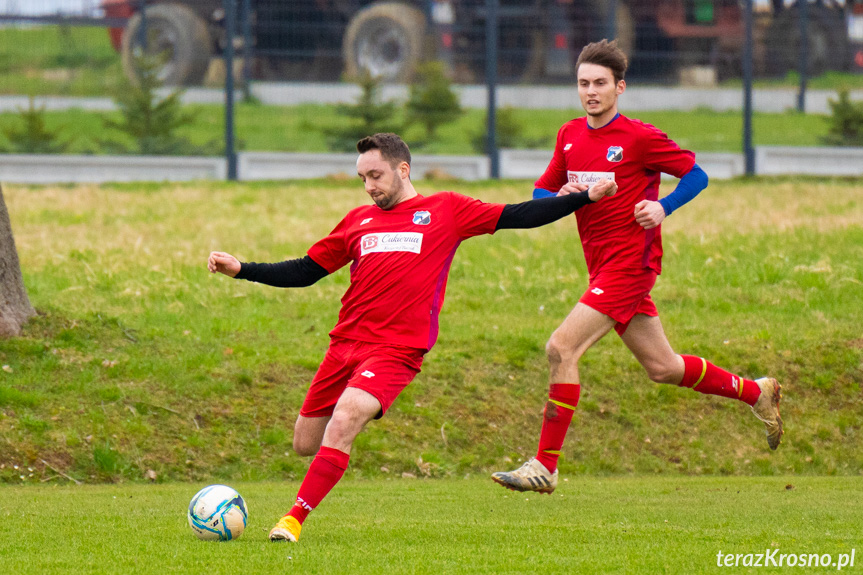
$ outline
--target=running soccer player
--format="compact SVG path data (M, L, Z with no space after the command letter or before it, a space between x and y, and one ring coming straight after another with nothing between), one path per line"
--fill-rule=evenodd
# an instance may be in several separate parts
M434 344L438 335L438 317L443 303L449 269L459 243L468 238L502 229L537 227L557 220L618 190L612 180L598 184L585 191L583 186L563 186L558 196L511 205L485 203L450 191L422 197L410 181L411 157L408 146L396 134L377 134L358 141L357 172L374 204L354 208L327 236L313 245L305 257L273 264L243 263L225 252L211 252L208 261L208 271L279 287L306 287L350 263L350 281L327 352L311 384L295 424L293 446L298 455L315 455L300 488L294 505L269 533L270 541L298 541L303 522L341 478L347 468L353 440L370 420L382 417L398 395L420 371L424 355Z
M751 380L728 372L697 356L676 354L668 342L650 292L661 270L662 247L660 229L663 220L707 187L707 177L690 151L682 150L661 131L652 126L618 113L618 97L625 91L626 56L615 43L605 40L586 45L576 63L578 94L587 116L572 120L560 127L551 163L535 185L534 197L545 197L565 184L585 186L603 180L616 181L620 192L613 198L577 211L576 219L589 274L589 286L568 316L552 334L546 348L550 371L550 387L536 456L514 471L493 473L492 480L516 491L554 492L558 478L557 463L565 437L580 396L579 359L594 344L614 328L653 382L672 384L745 402L765 425L769 448L777 449L783 432L779 411L780 385L774 378ZM661 172L681 178L674 191L660 200L658 196Z

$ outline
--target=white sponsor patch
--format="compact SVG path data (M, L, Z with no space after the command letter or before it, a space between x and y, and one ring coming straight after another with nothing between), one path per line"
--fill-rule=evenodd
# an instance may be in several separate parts
M568 171L567 174L569 183L581 183L589 186L599 182L602 178L609 181L615 181L615 176L614 172L596 172L574 171Z
M572 144L570 143L568 143L564 146L563 150L566 151L570 150L572 148Z
M361 256L371 253L386 252L403 252L420 253L422 244L423 234L415 232L398 232L394 233L373 233L362 236L361 241Z

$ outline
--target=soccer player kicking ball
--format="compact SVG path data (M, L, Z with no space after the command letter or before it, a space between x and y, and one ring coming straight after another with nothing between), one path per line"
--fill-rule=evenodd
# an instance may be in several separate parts
M663 133L652 126L619 114L618 98L625 90L626 55L614 43L605 40L587 45L577 59L576 69L579 98L587 116L566 122L559 130L551 163L535 185L534 197L543 197L565 185L576 185L580 190L600 179L615 180L620 190L614 198L582 208L575 214L589 274L589 286L574 308L549 339L546 349L550 368L550 391L544 414L537 455L515 471L493 473L492 480L516 491L554 492L558 478L557 461L580 394L578 363L585 351L614 328L653 381L686 387L705 394L718 395L746 402L765 425L769 448L778 447L783 431L779 410L780 384L773 378L750 380L728 372L699 357L675 354L668 341L649 293L661 271L662 246L659 227L664 219L707 187L707 176L695 162L693 153L681 149ZM662 171L681 179L673 192L657 202Z
M370 420L382 417L395 399L420 371L424 355L434 345L438 334L438 318L443 302L449 269L459 243L471 237L511 228L531 228L550 223L617 191L617 185L610 180L590 187L563 186L558 196L511 205L485 203L450 191L423 197L416 192L410 180L411 158L408 146L395 134L376 134L358 142L357 172L374 204L351 210L329 235L312 246L305 257L273 264L242 263L224 251L209 254L208 271L279 287L307 287L351 262L349 283L327 352L311 384L295 424L293 446L298 455L315 455L300 488L294 505L269 533L270 541L298 541L303 522L341 478L348 465L353 440Z

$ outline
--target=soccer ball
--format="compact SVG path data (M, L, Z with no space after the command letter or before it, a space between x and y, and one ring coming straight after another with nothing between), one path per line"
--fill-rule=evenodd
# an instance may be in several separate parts
M212 540L227 541L239 538L245 529L248 516L247 508L243 499L236 490L225 485L210 485L199 491L191 500L188 511L188 521L190 526L200 540Z

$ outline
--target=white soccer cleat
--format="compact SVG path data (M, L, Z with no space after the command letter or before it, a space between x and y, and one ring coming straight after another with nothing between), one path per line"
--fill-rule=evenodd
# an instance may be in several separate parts
M558 471L549 472L547 468L535 458L531 458L516 470L509 472L497 472L492 475L492 480L509 489L520 492L529 491L550 494L555 490L558 480Z
M783 425L779 410L779 404L781 397L780 391L781 387L777 380L772 378L761 378L756 381L761 391L761 393L756 403L752 406L752 410L756 417L765 424L767 440L769 446L773 451L779 446L783 432Z

